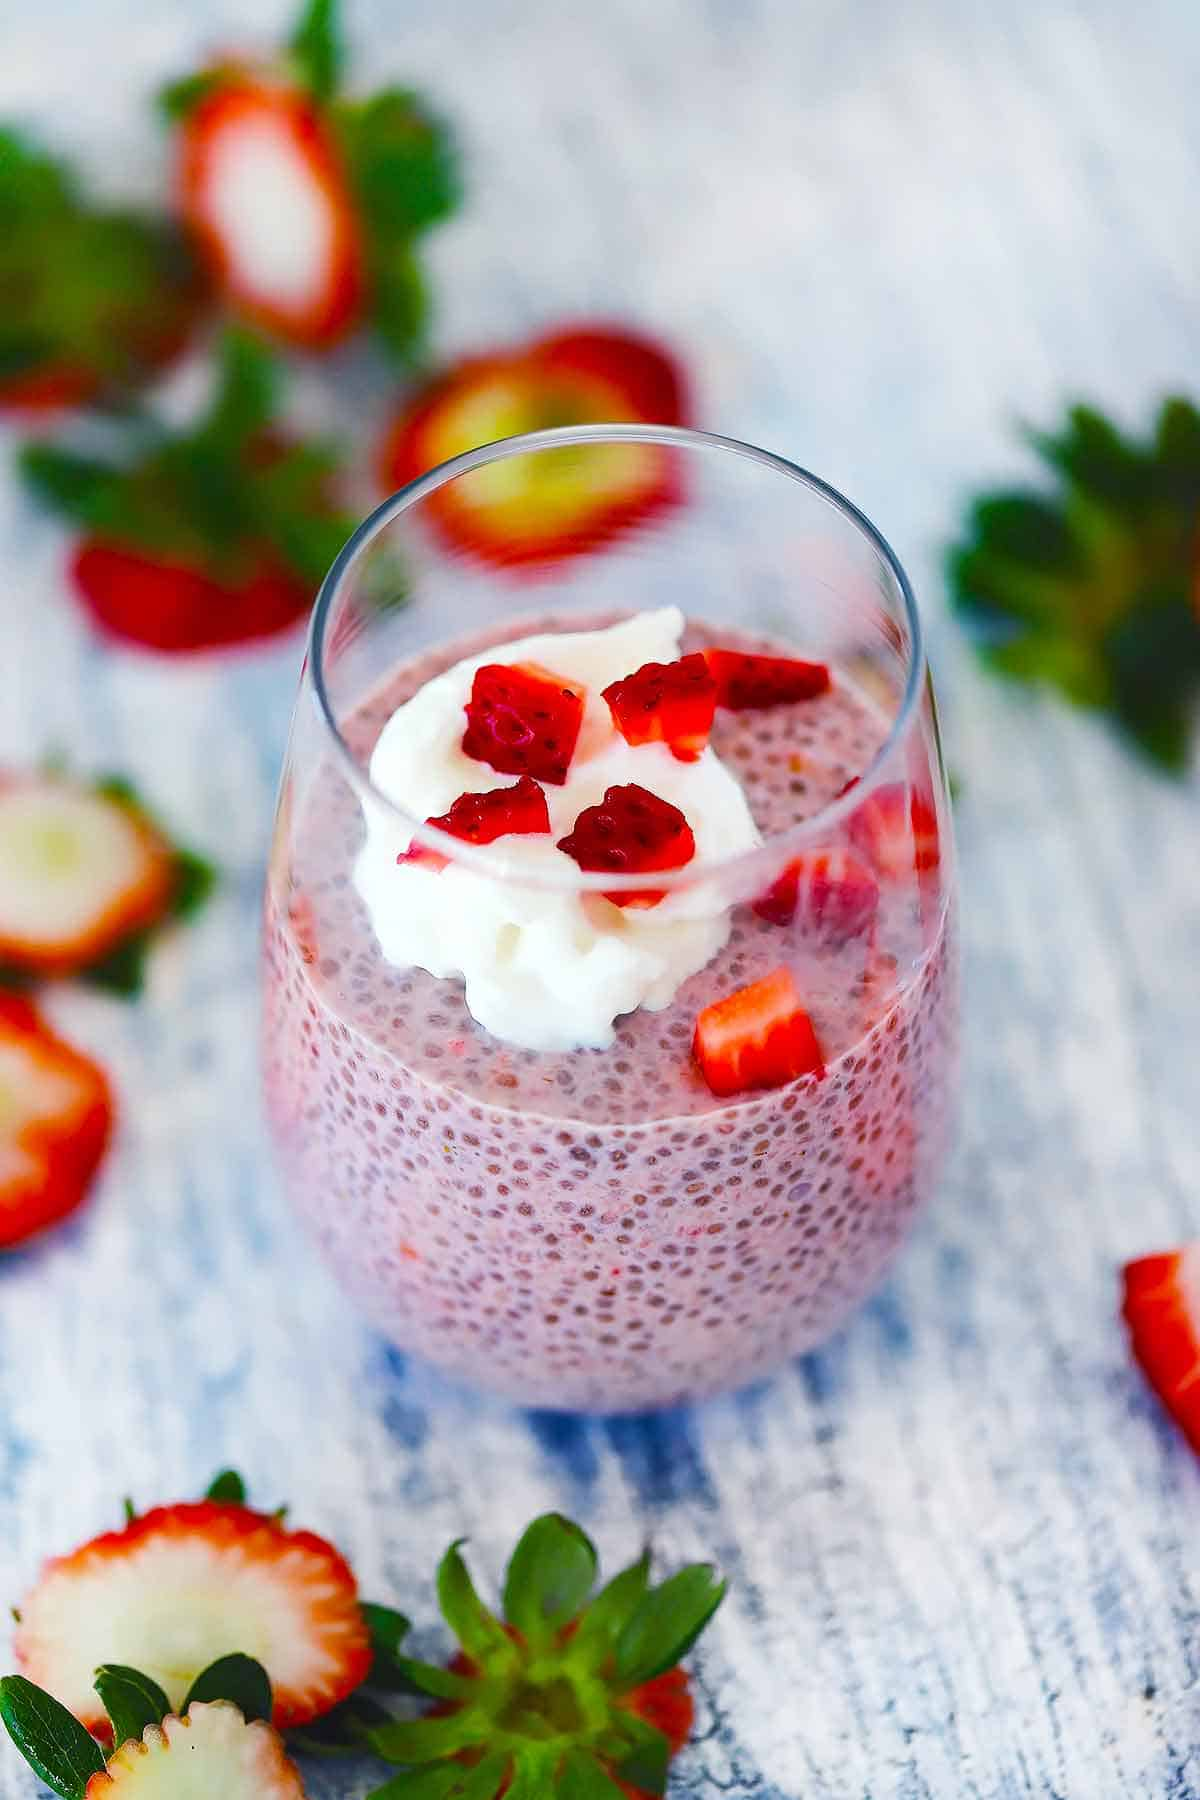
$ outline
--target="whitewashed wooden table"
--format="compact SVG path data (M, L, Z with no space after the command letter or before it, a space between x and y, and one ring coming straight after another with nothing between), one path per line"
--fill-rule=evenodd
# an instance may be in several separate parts
M27 760L51 744L134 775L171 820L222 862L225 885L207 917L159 961L141 1007L64 996L54 1013L112 1066L122 1094L122 1137L95 1202L79 1224L0 1270L0 1598L14 1597L41 1559L115 1520L124 1492L146 1502L193 1493L225 1462L347 1549L370 1592L432 1621L431 1568L444 1541L464 1532L491 1573L525 1517L552 1504L578 1513L610 1558L630 1554L648 1526L668 1558L715 1553L733 1590L699 1661L700 1738L678 1765L677 1792L811 1800L1200 1796L1200 1473L1130 1369L1115 1311L1118 1263L1200 1226L1200 782L1173 786L1142 770L1095 724L981 678L944 613L938 553L972 484L1020 467L1010 425L1087 394L1135 422L1170 385L1200 386L1200 16L1191 0L915 0L902 8L874 0L460 0L442 7L350 0L357 69L424 83L459 120L470 163L470 206L434 246L443 352L520 334L563 315L625 313L676 338L696 371L701 422L794 455L860 500L909 561L930 622L953 763L961 778L969 1023L965 1123L953 1173L888 1287L839 1340L748 1395L643 1423L533 1417L461 1394L392 1353L356 1322L290 1223L269 1170L256 1099L256 907L272 792L299 654L296 643L236 664L174 669L96 650L65 597L60 532L0 487L0 756ZM114 190L149 186L154 128L138 99L208 44L279 26L276 0L40 0L0 24L0 110L95 158ZM34 1787L4 1747L0 1791L16 1800ZM314 1791L359 1796L371 1782L336 1771Z

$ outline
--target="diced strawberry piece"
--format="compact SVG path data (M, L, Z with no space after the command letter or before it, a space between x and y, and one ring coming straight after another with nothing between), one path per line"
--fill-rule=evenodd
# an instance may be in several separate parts
M717 685L717 704L732 710L760 709L807 700L824 692L831 686L828 665L799 660L710 648L704 654Z
M17 996L4 996L0 1006L0 1248L12 1248L67 1217L85 1199L112 1134L113 1106L108 1081L98 1066L49 1030L29 1002Z
M548 806L544 790L530 777L524 776L514 786L481 793L467 792L458 797L445 815L430 817L426 822L463 841L485 846L507 835L549 834L550 824ZM398 862L420 862L442 868L447 859L432 848L414 843L397 857Z
M351 1569L331 1545L311 1532L286 1530L279 1517L261 1514L242 1505L207 1500L158 1508L48 1564L21 1606L12 1645L24 1674L54 1695L94 1733L103 1736L108 1724L92 1681L101 1662L118 1662L141 1670L159 1682L174 1707L182 1704L196 1675L220 1656L239 1650L256 1656L265 1666L274 1692L273 1722L281 1728L309 1721L335 1706L365 1679L372 1661L369 1638Z
M609 786L602 803L583 810L576 819L571 832L557 843L584 871L601 871L624 874L684 867L695 855L695 838L684 814L676 807L636 783ZM629 892L615 891L604 896L617 905L647 907L661 900L664 890L638 890Z
M305 1791L299 1772L287 1756L278 1733L260 1720L247 1724L239 1708L224 1700L192 1703L183 1719L170 1713L160 1725L147 1725L141 1737L124 1743L108 1761L106 1770L90 1776L82 1800L185 1800L186 1796L210 1796L218 1800L304 1800Z
M903 783L884 785L872 792L852 816L849 828L852 839L867 856L878 873L889 879L901 878L912 873L927 874L939 865L940 853L936 812L929 797Z
M666 743L675 757L682 761L696 761L707 744L714 717L717 686L703 655L695 652L668 664L651 662L602 690L616 728L632 747L658 741Z
M780 926L789 924L799 915L802 925L835 940L844 940L862 933L874 917L879 903L879 886L870 870L849 851L836 847L806 853L790 861L775 882L753 903L753 910L761 917Z
M712 1092L724 1096L753 1089L780 1087L805 1074L822 1076L825 1065L808 1013L804 1010L791 971L783 967L704 1009L697 1017L692 1052Z
M364 255L356 209L336 143L317 106L303 92L232 70L191 108L182 127L178 181L181 211L215 280L240 310L270 333L309 349L326 349L355 327L364 294Z
M114 638L152 650L173 653L222 648L272 636L291 627L310 610L314 586L302 580L273 555L254 555L245 575L220 579L175 557L156 556L97 538L84 538L73 556L72 577L96 624Z
M582 723L585 691L537 664L487 664L475 672L471 696L465 708L468 723L462 741L463 753L501 772L527 776L559 786L565 782Z
M1130 1262L1123 1271L1123 1312L1135 1358L1164 1406L1193 1448L1200 1453L1200 1241L1171 1252L1153 1255Z

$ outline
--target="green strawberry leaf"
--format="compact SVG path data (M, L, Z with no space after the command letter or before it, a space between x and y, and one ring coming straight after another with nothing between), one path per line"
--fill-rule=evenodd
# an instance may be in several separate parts
M192 918L201 910L215 888L218 878L216 865L196 852L185 848L177 848L174 858L174 889L171 907L172 918L182 921Z
M398 1678L398 1685L409 1692L462 1703L472 1698L477 1683L470 1677L456 1673L440 1665L428 1663L397 1654L391 1662Z
M209 1485L204 1496L206 1500L224 1504L237 1505L245 1505L247 1492L244 1480L238 1472L232 1469L224 1469L215 1476Z
M626 1800L622 1790L591 1755L581 1749L568 1752L555 1790L560 1800Z
M394 1661L400 1653L400 1647L411 1628L411 1621L401 1612L377 1603L363 1602L360 1608L369 1632L373 1654L377 1661Z
M481 1601L460 1553L460 1545L467 1540L460 1539L450 1546L443 1557L437 1573L437 1592L440 1607L444 1617L468 1657L475 1661L511 1666L516 1660L515 1649L500 1623Z
M455 1756L461 1751L486 1740L488 1722L463 1711L446 1716L394 1721L371 1731L370 1744L386 1760L398 1763L418 1765Z
M494 1800L508 1773L511 1758L507 1752L496 1752L469 1768L454 1763L433 1765L404 1771L394 1776L367 1796L367 1800Z
M113 1727L113 1745L118 1747L132 1739L140 1739L147 1725L160 1725L164 1717L172 1710L168 1697L153 1679L137 1670L118 1664L106 1664L96 1670L94 1685Z
M593 1545L579 1526L556 1512L535 1519L521 1536L509 1563L503 1594L504 1613L509 1623L521 1632L534 1650L551 1642L582 1608L594 1586L598 1559Z
M219 88L226 79L224 71L219 68L210 68L186 76L167 84L158 91L157 102L162 117L168 124L178 124L188 117L198 104Z
M336 122L355 192L372 236L382 241L409 240L452 215L462 200L457 149L449 126L416 92L389 87L366 100L338 108Z
M690 1565L647 1592L622 1629L616 1643L615 1661L617 1681L622 1692L632 1690L675 1666L688 1651L720 1605L727 1585L718 1579L712 1565Z
M279 388L278 361L260 340L247 331L231 327L226 330L220 346L218 383L208 415L196 437L227 456L238 452L270 423L277 405Z
M119 473L103 462L41 443L31 443L22 447L18 456L18 472L35 496L52 509L86 526L94 527L103 516L104 510L120 480Z
M340 79L343 57L339 35L338 0L309 0L287 44L293 66L301 82L318 101L327 102L335 95Z
M555 1767L558 1757L554 1749L538 1745L527 1745L519 1748L514 1757L509 1784L506 1792L507 1800L545 1800L557 1790L558 1785L555 1774Z
M371 1696L360 1691L314 1721L287 1731L289 1748L313 1756L332 1759L358 1754L368 1749L371 1731L390 1722L392 1715Z
M424 352L431 305L425 276L411 249L404 243L397 242L376 248L373 263L373 325L388 351L406 366L416 367Z
M619 1634L645 1595L649 1584L650 1554L647 1549L638 1560L612 1578L600 1591L583 1613L578 1630L567 1647L570 1659L591 1667L602 1665L611 1654Z
M650 1794L661 1795L665 1790L671 1754L671 1746L665 1734L631 1713L625 1730L635 1739L633 1747L617 1763L616 1774L621 1781Z
M272 1695L269 1677L261 1662L240 1653L231 1653L217 1659L199 1674L193 1682L181 1709L184 1714L193 1702L230 1701L238 1707L248 1723L257 1720L270 1720L272 1711Z
M104 1760L94 1740L74 1716L55 1699L18 1674L0 1678L0 1716L14 1744L38 1777L63 1800L80 1800L92 1775L104 1771Z

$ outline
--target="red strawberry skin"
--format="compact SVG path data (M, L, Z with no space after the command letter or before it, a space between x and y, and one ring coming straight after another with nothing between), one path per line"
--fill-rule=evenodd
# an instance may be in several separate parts
M749 1090L782 1086L803 1075L823 1075L823 1056L789 969L782 968L704 1009L697 1017L692 1053L711 1091L722 1097Z
M224 648L277 635L307 615L313 597L311 588L270 555L261 557L246 576L236 581L223 581L184 563L158 559L144 552L92 537L81 541L70 564L73 581L95 623L112 639L169 654Z
M466 705L467 727L462 740L463 753L503 773L526 775L554 785L564 785L583 719L584 691L536 664L488 664L476 670L470 699Z
M904 783L893 783L878 788L867 797L850 820L850 835L881 876L890 879L902 878L914 872L924 877L936 869L940 861L940 847L936 812L930 798Z
M658 741L666 743L677 760L697 761L707 744L715 712L717 686L703 654L694 653L669 664L649 663L602 690L616 728L632 747Z
M59 1102L60 1110L22 1121L11 1133L0 1129L2 1161L16 1165L0 1183L0 1249L7 1250L22 1244L71 1215L86 1197L110 1141L115 1113L107 1078L97 1064L50 1031L31 1004L17 995L0 995L0 1087L5 1062L10 1058L34 1080L43 1079L59 1093L65 1088L70 1098Z
M843 941L864 931L876 914L880 896L879 885L870 869L847 850L835 847L808 852L792 860L776 880L753 904L753 911L768 921L785 927L799 915L802 925L830 938Z
M357 324L364 302L364 253L354 201L335 144L317 107L300 91L259 81L231 69L228 77L192 107L182 127L178 171L178 205L214 281L247 318L275 336L307 350L326 350L342 340ZM247 130L271 133L305 172L332 225L328 263L314 272L311 289L302 301L262 292L239 264L213 209L214 148L223 135Z
M624 874L680 868L695 857L695 837L683 812L637 783L609 786L601 804L582 810L571 831L557 845L585 871L600 871ZM664 890L613 891L604 896L619 906L648 907L662 899Z
M548 805L544 791L531 777L523 776L514 786L483 793L468 792L458 797L445 815L431 817L425 822L469 843L485 846L507 835L549 834L550 828ZM415 861L443 867L446 860L438 851L415 843L398 857L398 862Z
M704 653L717 687L717 704L732 710L760 709L807 700L825 692L830 685L830 672L826 664L711 648Z
M1194 1450L1200 1453L1200 1245L1193 1244L1176 1251L1148 1256L1129 1263L1123 1271L1123 1312L1134 1356L1151 1386Z
M101 385L100 375L84 368L74 368L66 363L44 365L26 373L0 378L0 411L29 416L49 414L79 406L93 397Z

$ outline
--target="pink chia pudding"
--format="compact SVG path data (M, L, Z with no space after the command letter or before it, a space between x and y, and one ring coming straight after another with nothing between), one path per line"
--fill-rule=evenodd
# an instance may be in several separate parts
M519 1047L482 1029L467 1009L462 982L386 961L352 875L365 832L362 804L331 755L299 801L286 790L267 898L265 1032L268 1109L286 1184L302 1218L348 1291L385 1336L450 1373L532 1405L616 1412L668 1405L746 1383L827 1338L878 1283L937 1178L956 1090L957 964L948 845L904 869L878 869L878 904L868 930L831 931L803 911L789 924L736 904L727 943L656 1012L643 1007L618 1017L612 1047L548 1051ZM820 812L869 768L887 736L888 721L852 680L837 671L826 692L793 704L717 713L711 745L739 782L764 840ZM765 1090L714 1094L691 1053L698 1013L784 965L790 970L819 1043L825 1069ZM429 680L480 647L478 639L445 646L398 671L340 729L363 765L393 712ZM864 854L852 813L819 843ZM732 641L690 622L684 650ZM908 780L933 792L933 775L910 745Z

